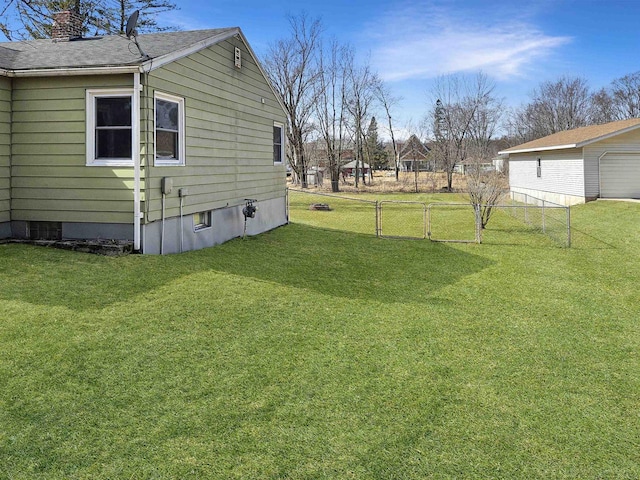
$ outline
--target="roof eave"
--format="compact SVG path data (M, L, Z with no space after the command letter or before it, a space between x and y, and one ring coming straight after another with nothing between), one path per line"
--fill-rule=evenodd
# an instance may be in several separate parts
M148 73L177 60L214 45L218 43L241 33L239 28L236 27L199 41L189 46L164 55L147 60L141 63L145 73Z
M640 123L596 137L572 144L552 146L529 148L513 150L508 149L498 152L499 155L506 155L518 153L529 153L533 152L557 150L572 148L581 148L588 145L617 136L633 131L640 128Z
M36 77L59 76L101 75L129 74L141 71L141 65L128 65L124 66L119 66L83 67L70 67L45 69L5 70L7 69L0 70L0 75L8 77Z
M498 154L501 155L507 155L519 153L528 153L542 151L549 151L566 149L577 148L579 144L565 144L567 145L562 145L543 147L526 148L524 149L499 151Z

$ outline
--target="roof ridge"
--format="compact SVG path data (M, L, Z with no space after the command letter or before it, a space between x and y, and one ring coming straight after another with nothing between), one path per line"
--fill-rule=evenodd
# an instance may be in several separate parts
M559 132L511 147L499 152L499 154L520 153L542 150L550 150L570 148L578 148L609 137L622 134L640 127L640 118L631 118L629 119L619 120L603 124L589 125Z

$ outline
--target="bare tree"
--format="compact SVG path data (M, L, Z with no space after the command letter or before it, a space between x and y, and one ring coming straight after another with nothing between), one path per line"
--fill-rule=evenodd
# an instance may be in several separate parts
M485 172L480 168L473 168L469 174L467 180L467 185L470 203L473 207L476 221L476 238L480 243L482 236L482 231L488 223L496 206L506 190L506 183L503 175L495 171L489 171Z
M618 120L640 117L640 72L636 72L614 80L611 82L611 93L612 103L615 110L615 119Z
M447 176L447 189L451 191L455 167L466 159L474 122L478 117L495 103L493 92L495 88L494 84L490 82L485 74L479 73L474 76L453 75L440 77L436 82L432 92L435 102L431 113L433 133L435 141L432 154Z
M620 119L618 116L619 113L612 97L606 89L604 87L598 91L593 93L591 96L591 102L589 116L590 123L595 124L601 124L606 123Z
M315 111L317 120L317 127L325 147L333 192L339 192L339 182L342 164L342 154L346 141L345 109L346 93L346 65L351 65L353 54L347 47L339 45L334 39L327 52L321 50L319 60L320 74L315 85L316 93Z
M592 109L591 104L592 97L586 80L578 77L573 78L562 77L554 82L543 82L531 93L531 101L513 112L509 121L509 130L516 135L518 142L525 142L565 130L577 128L591 124Z
M379 82L377 75L371 71L369 64L357 65L353 62L347 66L346 72L348 83L347 100L346 104L350 117L350 125L355 146L355 176L356 188L358 184L359 173L362 172L362 183L366 184L366 178L363 158L364 154L365 134L364 129L375 99L376 88ZM361 161L363 163L361 171L359 167Z
M395 136L395 131L392 119L392 111L394 107L401 99L400 97L394 97L387 86L381 81L377 85L375 91L378 101L384 110L387 120L387 130L390 136L395 168L395 172L396 182L400 181L399 180L400 162L398 145Z
M315 109L315 104L319 90L315 86L321 75L321 71L318 66L318 57L320 44L321 24L319 20L312 21L303 13L302 15L289 17L291 36L287 39L280 40L271 46L265 61L265 67L272 84L287 112L289 125L287 136L289 145L290 165L300 179L302 188L307 188L307 169L305 153L305 140L312 127L311 117Z
M613 80L607 88L603 88L592 94L590 116L591 123L595 124L606 123L612 121L621 120L640 117L640 72L635 72Z
M481 233L491 218L494 208L505 191L505 181L503 176L494 170L487 170L487 166L498 152L494 141L500 124L503 110L502 101L489 94L478 96L477 104L468 129L468 155L471 160L471 164L467 172L467 188L470 202L474 209L476 217L476 233L478 241L481 241Z
M496 154L497 150L494 140L499 127L503 110L502 101L490 95L485 95L480 97L469 127L468 146L469 157L472 161L467 173L467 188L470 202L474 209L476 220L476 230L477 240L481 241L483 231L490 219L495 207L505 190L506 184L504 176L494 170L488 170L487 166Z
M178 9L175 3L169 0L4 0L0 15L0 29L8 40L35 38L49 38L52 32L53 14L60 11L69 10L77 11L83 18L83 34L91 35L120 34L124 33L128 16L136 10L140 10L140 15L137 28L140 33L174 30L175 28L161 25L157 20L158 14Z

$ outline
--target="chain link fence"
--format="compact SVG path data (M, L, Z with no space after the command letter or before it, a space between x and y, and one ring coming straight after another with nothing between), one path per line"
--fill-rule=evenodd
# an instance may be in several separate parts
M288 189L287 203L288 207L288 217L290 221L322 228L346 231L363 234L379 235L378 218L378 201L363 199L339 195L319 193L300 190Z
M378 203L379 217L379 235L388 238L404 238L423 239L427 237L427 208L426 204L420 202L402 201L382 201Z
M550 237L559 243L571 247L571 216L570 207L534 197L530 195L515 192L511 192L511 205L503 205L501 209L509 211L510 215L518 219L524 224L529 226L533 231L538 232Z
M322 228L341 230L387 238L426 239L442 242L482 243L485 233L479 223L475 208L470 203L424 202L389 200L383 201L299 190L289 189L287 202L290 221ZM493 209L492 223L500 225L499 230L508 233L543 234L564 246L571 246L570 208L529 196L523 197L514 194L509 201L494 205L482 205Z

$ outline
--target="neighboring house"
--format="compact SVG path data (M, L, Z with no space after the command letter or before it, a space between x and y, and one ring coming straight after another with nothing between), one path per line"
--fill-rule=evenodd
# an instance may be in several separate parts
M354 176L356 172L356 161L354 160L344 164L341 168L342 174L345 176ZM364 174L367 175L369 174L370 165L361 161L358 164L358 174L361 176L364 168Z
M412 134L406 142L405 141L400 150L399 157L402 171L407 171L420 171L434 171L435 166L433 161L430 157L430 149L422 142L418 138L415 134Z
M133 42L122 36L79 38L72 35L79 26L79 18L65 11L56 21L68 23L72 34L61 39L0 43L0 238L131 239L136 250L146 253L169 253L211 246L243 234L245 198L257 200L258 213L247 221L247 234L256 234L286 223L284 133L285 113L253 52L239 28L232 28L139 35L138 41L146 56L141 55Z
M473 173L480 169L481 172L489 172L497 170L493 162L494 161L486 162L482 162L475 160L471 159L467 159L463 161L458 163L454 167L454 172L465 175Z
M565 205L581 203L599 198L640 198L640 119L635 118L560 132L552 135L504 150L498 153L509 159L509 178L511 191Z

